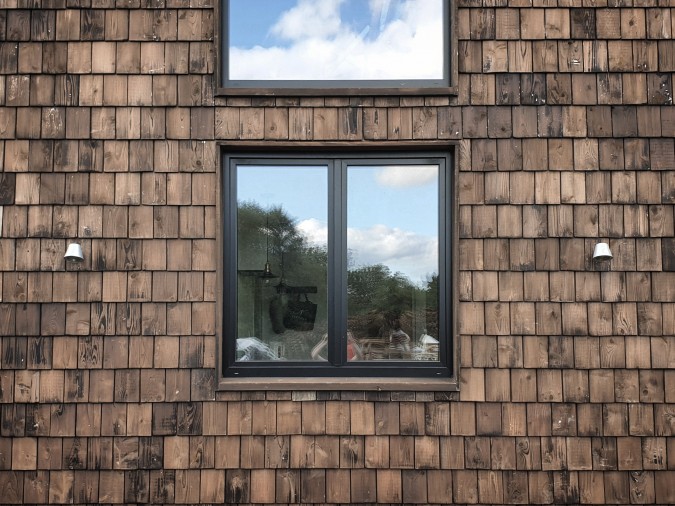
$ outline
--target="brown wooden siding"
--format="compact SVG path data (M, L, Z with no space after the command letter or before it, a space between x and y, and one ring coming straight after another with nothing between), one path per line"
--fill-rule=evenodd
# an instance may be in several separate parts
M457 11L458 95L450 97L217 97L214 0L2 0L0 24L0 502L8 504L121 503L249 503L674 504L675 498L675 110L673 103L675 5L670 0L508 0L460 0ZM444 141L456 147L459 167L458 305L461 373L459 392L285 391L217 392L216 192L220 141L326 143ZM597 239L609 240L615 258L601 269L590 260ZM66 266L62 255L72 237L82 241L85 263Z

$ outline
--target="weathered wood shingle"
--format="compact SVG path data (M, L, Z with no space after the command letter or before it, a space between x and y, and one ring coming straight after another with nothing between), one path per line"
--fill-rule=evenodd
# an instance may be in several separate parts
M216 94L216 13L212 2L114 0L8 0L0 11L0 432L0 489L5 503L410 503L673 503L675 382L675 114L672 109L673 9L670 5L594 6L571 2L458 2L458 95L449 97L221 97ZM362 392L216 392L217 317L217 141L387 143L440 140L455 146L458 164L458 319L461 372L460 393ZM61 254L73 238L81 240L86 260L79 266L66 265ZM596 241L609 241L615 259L602 268L590 260Z

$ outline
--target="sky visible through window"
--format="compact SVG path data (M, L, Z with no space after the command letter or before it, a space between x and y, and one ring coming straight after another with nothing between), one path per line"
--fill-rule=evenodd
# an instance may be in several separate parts
M404 273L413 283L424 283L432 273L438 273L438 199L439 169L438 165L402 166L389 165L372 167L350 166L348 173L348 248L356 267L381 263L387 265L392 271ZM238 202L255 202L263 208L281 205L288 215L294 219L299 230L312 244L325 245L327 241L327 167L287 166L239 166L237 174Z
M443 35L443 0L230 0L229 27L229 78L235 80L330 80L405 79L442 79L444 74Z

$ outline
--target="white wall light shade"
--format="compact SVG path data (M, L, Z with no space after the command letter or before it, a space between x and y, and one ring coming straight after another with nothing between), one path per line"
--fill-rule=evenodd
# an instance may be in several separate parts
M83 262L84 260L83 252L80 244L74 243L70 243L64 256L67 261L74 262Z
M612 260L613 256L610 249L608 243L601 242L596 244L593 255L593 260L597 261L601 261Z

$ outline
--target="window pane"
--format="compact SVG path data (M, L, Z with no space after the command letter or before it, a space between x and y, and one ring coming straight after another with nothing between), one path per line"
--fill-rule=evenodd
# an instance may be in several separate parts
M237 329L236 357L237 361L266 360L326 360L328 351L324 343L327 329L327 168L319 166L265 166L239 165L237 169Z
M443 80L447 74L444 50L445 45L444 0L384 0L367 2L363 0L229 0L229 42L227 68L228 79L234 81L269 81L428 80Z
M347 241L347 265L348 332L349 342L348 355L349 359L378 360L439 360L439 315L438 311L439 235L439 165L390 165L386 166L350 166L348 170Z

